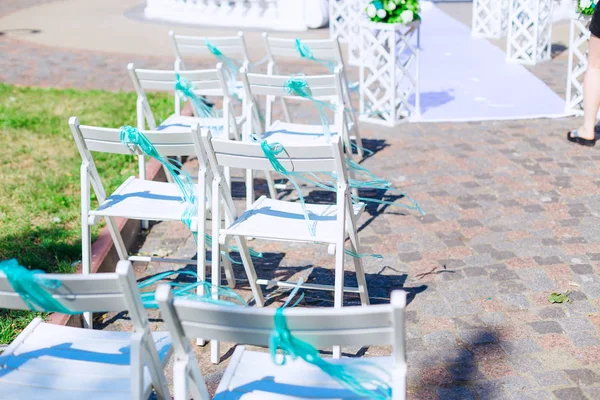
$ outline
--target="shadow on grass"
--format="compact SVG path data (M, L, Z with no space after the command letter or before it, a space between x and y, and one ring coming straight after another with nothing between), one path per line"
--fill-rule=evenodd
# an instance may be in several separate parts
M79 235L73 236L73 229L67 229L61 226L57 225L49 228L32 228L18 234L3 234L0 237L0 260L16 258L20 264L33 269L39 269L49 272L56 272L67 273L75 271L75 265L81 260L81 240Z
M47 272L72 273L81 258L81 242L79 237L73 237L72 231L58 225L48 228L32 228L16 234L1 234L0 239L0 261L15 258L22 265L32 269L39 269ZM43 316L44 314L35 312L0 309L0 343L10 343L26 325L36 316Z

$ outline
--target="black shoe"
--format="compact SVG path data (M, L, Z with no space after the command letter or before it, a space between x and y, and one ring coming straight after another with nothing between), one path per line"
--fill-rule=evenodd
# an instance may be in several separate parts
M578 131L574 130L567 133L567 139L571 142L576 143L580 145L590 147L594 147L596 143L596 138L592 139L588 139L582 138L578 135Z

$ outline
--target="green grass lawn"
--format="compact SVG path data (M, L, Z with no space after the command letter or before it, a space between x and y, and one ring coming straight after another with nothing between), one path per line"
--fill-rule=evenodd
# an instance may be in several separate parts
M69 116L77 116L82 124L115 127L134 125L136 120L135 111L136 97L134 93L115 93L93 90L69 90L26 88L0 84L0 133L2 149L0 156L0 261L16 257L21 265L50 272L73 272L81 258L80 209L79 172L81 161L68 125ZM127 176L137 173L137 163L133 156L95 154L96 164L108 192L113 191ZM29 312L9 312L0 310L0 343L9 343L36 314ZM166 95L153 95L149 100L157 118L166 116L172 111L172 98ZM93 236L97 235L101 226L93 228Z

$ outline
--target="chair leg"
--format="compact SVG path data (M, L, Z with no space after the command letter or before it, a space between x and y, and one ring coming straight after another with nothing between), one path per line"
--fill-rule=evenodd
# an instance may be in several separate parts
M189 379L191 384L190 387L193 397L193 399L206 400L210 400L210 398L205 381L199 368L195 365L189 367Z
M245 271L257 306L262 307L264 306L264 296L261 287L257 283L257 277L253 262L250 256L245 238L236 236L235 240L239 249Z
M253 170L248 169L250 170L246 170L246 209L250 209L254 201L254 181Z
M213 197L212 201L213 206L212 215L212 234L213 234L211 254L212 258L211 278L211 294L214 299L218 299L218 288L220 287L221 275L221 262L220 245L218 237L221 226L221 203L219 199L219 186L213 180ZM218 365L220 358L220 346L218 341L212 339L211 344L211 362Z
M235 289L236 285L236 281L234 272L232 264L229 258L224 255L221 256L225 272L226 279L228 283L228 285L231 289Z
M364 154L362 142L362 139L360 135L360 129L359 129L357 120L353 119L355 120L351 121L353 124L353 129L354 137L356 142L358 155L362 158L364 158Z
M334 287L334 307L339 308L343 307L344 283L344 245L343 241L336 245L335 263L335 273L334 278L335 282ZM334 346L333 351L333 358L340 358L341 354L341 346Z
M174 400L189 400L188 379L188 368L186 360L180 360L176 358L174 362L173 369L173 388Z
M264 171L266 181L268 186L269 194L272 199L277 199L277 192L275 186L274 180L271 173L268 171Z
M128 253L122 237L118 228L118 225L113 217L106 217L105 221L114 244L120 260L128 260Z
M358 286L361 303L364 307L370 305L370 301L368 291L364 270L361 259L357 257L352 257L354 263ZM360 254L359 250L358 245L353 242L351 234L350 240L351 250L356 253Z
M82 270L83 274L90 274L91 270L91 232L90 227L87 220L87 215L84 215L82 219ZM93 316L91 312L84 312L83 315L83 322L84 328L93 328Z

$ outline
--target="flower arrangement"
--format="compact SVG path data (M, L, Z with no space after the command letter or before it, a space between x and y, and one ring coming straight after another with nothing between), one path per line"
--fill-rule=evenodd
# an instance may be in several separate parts
M578 0L577 7L577 11L582 14L585 15L593 15L594 12L596 7L599 0Z
M420 19L419 13L420 11L419 0L372 0L366 8L366 12L371 21L394 24L396 23L407 24L415 20Z

